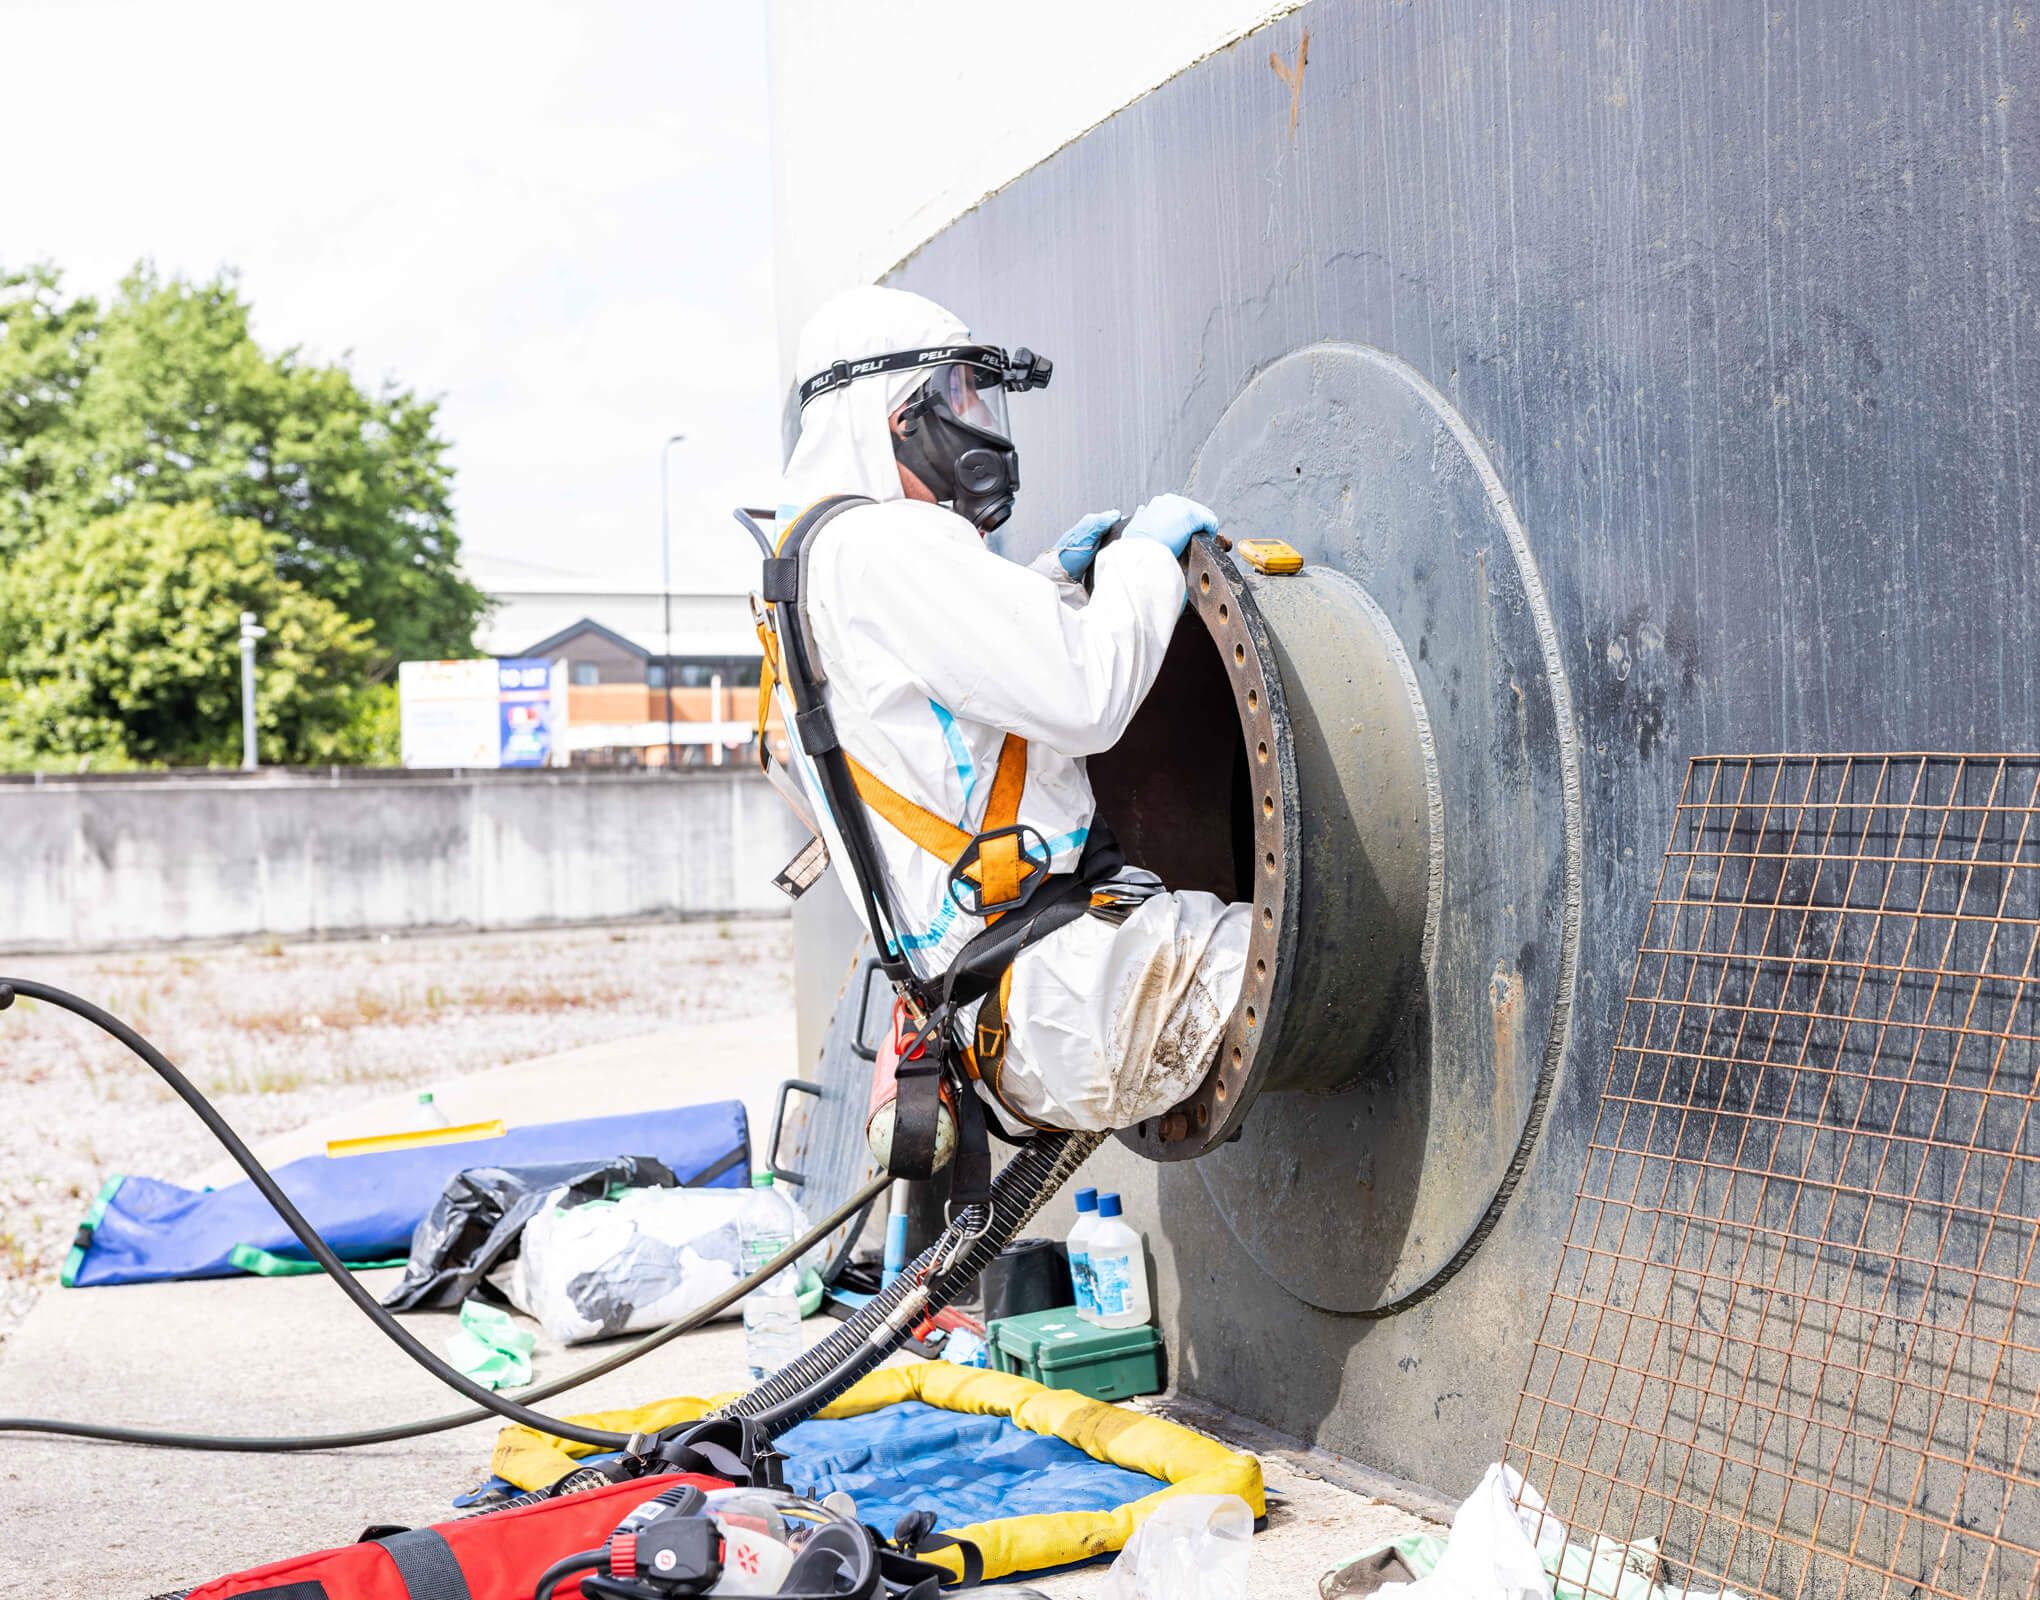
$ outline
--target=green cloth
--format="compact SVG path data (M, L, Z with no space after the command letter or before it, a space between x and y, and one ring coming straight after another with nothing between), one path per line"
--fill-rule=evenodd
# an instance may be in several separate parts
M316 1274L324 1270L317 1262L286 1258L247 1243L237 1243L232 1247L229 1257L230 1264L238 1270L254 1275L270 1277ZM352 1271L405 1266L408 1258L397 1258L392 1260L342 1263Z
M447 1359L462 1373L494 1389L523 1387L532 1381L531 1354L536 1342L535 1333L516 1327L509 1312L470 1298L461 1305L460 1327L443 1346Z
M97 1227L111 1201L125 1180L125 1174L114 1174L105 1180L95 1195L80 1229L81 1235L89 1236L89 1231ZM76 1275L84 1260L85 1246L75 1242L68 1253L60 1274L60 1284L65 1287L76 1287Z

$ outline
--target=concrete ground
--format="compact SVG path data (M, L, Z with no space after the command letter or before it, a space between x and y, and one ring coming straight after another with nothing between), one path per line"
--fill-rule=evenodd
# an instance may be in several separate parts
M676 1028L775 1013L792 1005L790 919L780 917L313 941L253 941L84 955L0 956L0 974L66 987L133 1023L187 1073L243 1135L255 1140L508 1063ZM119 1043L59 1009L24 998L0 1017L0 1338L55 1284L78 1221L109 1172L178 1176L214 1160L218 1147L191 1112Z
M498 1424L491 1421L384 1447L288 1456L183 1453L9 1434L0 1445L0 1596L144 1597L300 1551L349 1542L369 1523L444 1520L452 1497L482 1478ZM223 1433L314 1433L434 1416L457 1409L443 1389L389 1347L323 1277L218 1280L50 1293L35 1307L0 1356L0 1415L44 1415ZM741 1095L760 1140L774 1089L793 1059L790 1018L710 1024L498 1067L440 1085L437 1097L454 1121L500 1116L514 1123ZM1420 1518L1339 1483L1352 1475L1304 1450L1254 1436L1271 1492L1269 1526L1255 1544L1253 1596L1310 1596L1331 1562L1418 1524ZM677 1340L628 1368L551 1403L568 1412L744 1387L741 1330L727 1322ZM257 1152L272 1163L322 1148L326 1138L407 1125L411 1097L400 1096L261 1143ZM540 1335L534 1374L544 1382L604 1352L561 1349ZM1058 1597L1097 1594L1103 1566L1042 1579L1043 1592ZM454 1317L427 1314L406 1319L430 1346L442 1342ZM378 1297L396 1280L395 1269L361 1276ZM819 1317L804 1326L815 1339L835 1325ZM230 1181L231 1167L197 1175L205 1181Z

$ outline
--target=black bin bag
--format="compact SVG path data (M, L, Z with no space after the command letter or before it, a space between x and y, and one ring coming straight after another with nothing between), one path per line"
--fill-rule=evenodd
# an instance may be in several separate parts
M404 1277L382 1304L397 1311L455 1308L470 1296L505 1305L508 1299L488 1281L487 1274L517 1253L522 1229L551 1193L564 1185L563 1203L571 1205L604 1198L616 1187L680 1187L672 1170L649 1156L618 1156L603 1159L555 1162L511 1167L475 1167L458 1172L414 1231Z

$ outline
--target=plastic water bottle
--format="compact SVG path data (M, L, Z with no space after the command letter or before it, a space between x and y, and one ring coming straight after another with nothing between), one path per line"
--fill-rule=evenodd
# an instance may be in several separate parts
M1098 1194L1095 1188L1086 1187L1077 1191L1075 1197L1077 1220L1067 1236L1066 1247L1076 1306L1080 1313L1087 1314L1096 1309L1096 1298L1091 1281L1087 1255L1088 1241L1097 1229Z
M799 1352L798 1266L790 1264L745 1297L742 1308L747 1366L753 1379L767 1378L793 1360ZM790 1211L774 1187L769 1171L753 1175L752 1188L739 1214L739 1232L745 1275L751 1274L786 1250L794 1238Z
M429 1090L417 1094L417 1101L426 1129L452 1126L451 1120L437 1104L434 1093Z
M1079 1312L1089 1321L1106 1328L1127 1328L1148 1323L1151 1314L1144 1245L1138 1233L1121 1220L1121 1197L1115 1192L1099 1197L1097 1224L1086 1242L1087 1263L1094 1297L1094 1309Z

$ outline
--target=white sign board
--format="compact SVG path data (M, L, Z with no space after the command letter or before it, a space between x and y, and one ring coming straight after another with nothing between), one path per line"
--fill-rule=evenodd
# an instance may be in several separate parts
M402 764L408 768L495 768L501 764L502 735L497 661L490 659L400 663L399 676Z

